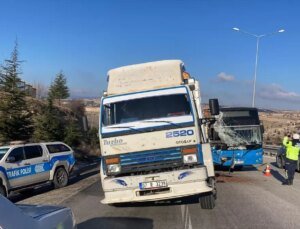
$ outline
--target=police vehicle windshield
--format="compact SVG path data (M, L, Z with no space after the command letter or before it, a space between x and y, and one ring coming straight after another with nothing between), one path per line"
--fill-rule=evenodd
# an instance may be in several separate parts
M0 161L2 159L5 154L6 154L9 149L10 148L1 148L0 151Z

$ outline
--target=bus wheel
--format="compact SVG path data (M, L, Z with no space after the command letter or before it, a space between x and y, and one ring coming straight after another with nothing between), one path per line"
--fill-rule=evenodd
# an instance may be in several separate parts
M199 197L199 201L202 209L213 209L215 206L215 198L213 194L214 193L206 193L204 194Z

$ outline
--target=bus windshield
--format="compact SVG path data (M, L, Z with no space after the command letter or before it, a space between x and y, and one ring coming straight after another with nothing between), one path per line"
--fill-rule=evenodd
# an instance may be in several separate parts
M189 101L187 94L173 94L169 95L142 98L123 101L107 104L104 105L102 116L102 125L106 126L137 121L167 117L178 116L191 115L191 109Z
M211 140L221 141L229 146L244 145L262 145L262 135L260 123L257 109L252 108L246 109L248 108L223 108L221 110L220 117L215 122L211 136Z
M224 123L229 126L244 125L258 125L260 124L257 110L256 109L242 110L235 110L223 109L225 110L221 110Z

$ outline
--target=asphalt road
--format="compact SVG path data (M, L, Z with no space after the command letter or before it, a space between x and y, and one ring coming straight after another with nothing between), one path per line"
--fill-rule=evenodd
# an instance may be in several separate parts
M79 229L84 228L142 228L142 229L155 228L235 228L300 228L300 174L296 174L296 178L294 182L294 186L281 186L284 172L271 165L272 171L272 177L264 177L261 170L265 167L252 168L248 168L242 171L230 174L226 171L217 171L218 176L218 180L217 184L218 192L217 206L212 210L202 210L194 197L170 202L165 202L141 204L135 204L119 207L115 207L101 204L100 201L103 197L103 194L99 178L92 185L73 196L62 203L63 205L71 207L75 215ZM265 162L271 162L275 159L266 158Z

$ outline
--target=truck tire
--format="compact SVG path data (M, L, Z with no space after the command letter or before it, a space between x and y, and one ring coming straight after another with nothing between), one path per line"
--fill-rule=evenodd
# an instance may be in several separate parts
M277 154L276 159L276 163L277 167L282 169L283 167L283 160L282 156L278 156Z
M6 192L6 190L4 186L0 184L0 195L2 195L6 197L7 197Z
M57 168L54 175L53 184L55 189L56 189L64 187L68 184L68 174L64 168L62 167L58 167L60 168Z
M199 199L200 204L202 209L213 209L215 206L215 198L213 194L214 193L208 193L210 194L205 194L200 196Z

